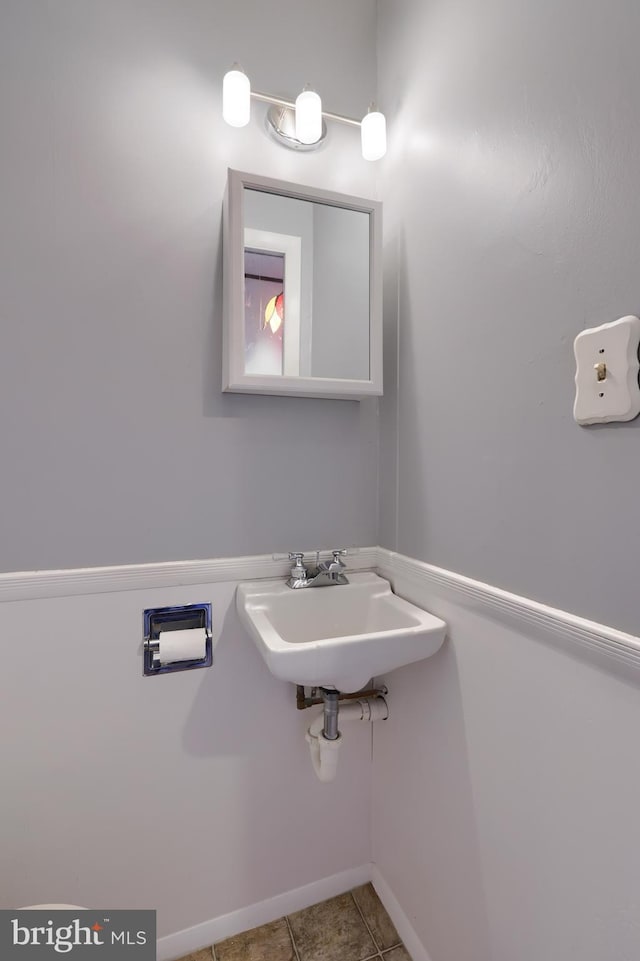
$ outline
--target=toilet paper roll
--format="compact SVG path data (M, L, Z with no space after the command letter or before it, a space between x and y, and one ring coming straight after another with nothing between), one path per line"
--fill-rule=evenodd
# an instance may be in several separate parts
M205 628L168 631L160 632L158 638L159 646L158 655L159 661L163 664L179 661L202 659L206 656L206 641L207 637Z

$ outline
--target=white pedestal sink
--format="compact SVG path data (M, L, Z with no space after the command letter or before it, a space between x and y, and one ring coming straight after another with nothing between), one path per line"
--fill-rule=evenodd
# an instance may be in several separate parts
M296 590L288 588L283 580L258 581L240 584L237 589L236 603L239 616L274 676L300 685L330 687L345 692L358 691L371 679L404 665L426 658L435 653L443 643L446 631L445 622L393 594L389 582L372 572L348 573L349 584Z

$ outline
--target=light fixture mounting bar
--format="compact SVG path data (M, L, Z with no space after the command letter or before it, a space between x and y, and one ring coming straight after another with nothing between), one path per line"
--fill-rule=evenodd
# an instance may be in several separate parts
M280 98L256 91L251 90L251 98L264 102L279 106L295 109L295 102ZM325 118L346 124L359 127L361 126L361 121L346 116L323 110L321 115Z

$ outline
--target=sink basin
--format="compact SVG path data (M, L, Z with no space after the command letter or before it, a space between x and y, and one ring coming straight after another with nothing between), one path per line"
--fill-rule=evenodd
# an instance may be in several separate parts
M348 573L349 585L292 590L282 580L262 581L239 584L237 590L236 603L239 616L274 676L300 685L332 687L344 692L358 691L372 678L404 665L429 657L439 649L445 637L446 623L392 593L390 583L372 572Z

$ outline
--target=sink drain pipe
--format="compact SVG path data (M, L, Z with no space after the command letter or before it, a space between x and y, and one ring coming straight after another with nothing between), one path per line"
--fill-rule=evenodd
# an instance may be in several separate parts
M329 782L335 779L337 770L338 756L343 736L338 729L338 716L341 723L348 721L372 721L388 719L389 714L387 702L382 695L371 698L365 698L338 705L339 692L323 689L324 711L314 719L304 737L309 745L313 768L320 781Z

